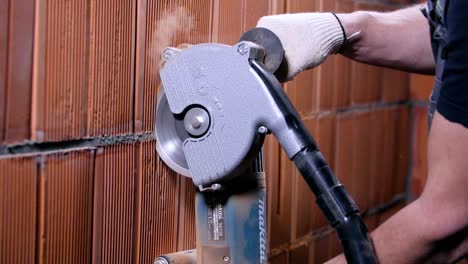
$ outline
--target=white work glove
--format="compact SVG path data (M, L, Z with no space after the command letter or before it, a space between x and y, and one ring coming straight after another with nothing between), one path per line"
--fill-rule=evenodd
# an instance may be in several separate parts
M299 13L295 14L286 14L267 16L262 17L258 22L257 27L261 27L269 29L277 35L282 43L285 53L286 65L280 66L288 69L282 69L281 75L280 79L289 80L302 71L319 65L331 54L339 51L343 45L345 38L343 29L337 17L332 13Z

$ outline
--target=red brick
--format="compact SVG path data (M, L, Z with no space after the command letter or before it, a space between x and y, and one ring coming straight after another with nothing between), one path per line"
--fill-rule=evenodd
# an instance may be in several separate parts
M289 263L294 264L306 264L310 263L310 246L307 244L303 244L305 245L300 245L299 247L292 249L291 250L289 253Z
M334 90L335 86L335 69L337 65L337 61L332 57L328 59L316 69L317 73L317 78L318 78L316 86L316 102L318 110L329 110L335 108L334 99L338 97L333 93L338 92Z
M322 12L332 12L337 11L338 1L334 1L318 0L320 1L316 1L318 6L319 11Z
M88 70L87 135L92 136L129 133L133 130L133 104L134 66L136 2L128 0L123 0L116 2L90 1L89 12L89 66Z
M384 130L386 129L384 115L384 110L378 110L371 113L370 122L370 148L371 154L369 162L370 170L370 188L369 193L370 205L371 207L376 206L381 203L381 195L382 189L384 182L383 175L384 165L387 161L383 159L382 152L384 151L386 142L385 143Z
M375 102L380 100L381 86L381 77L382 71L380 68L356 62L352 62L351 69L351 90L350 99L352 104L362 104Z
M319 5L319 1L315 0L310 1L308 0L299 0L295 1L286 1L286 13L290 13L307 12L311 12L318 11Z
M111 146L102 149L98 149L96 157L94 183L93 236L93 241L92 258L93 262L106 263L129 263L133 261L133 240L135 233L135 228L134 216L136 211L135 204L136 177L135 172L135 143Z
M265 16L271 13L270 10L270 4L271 0L258 0L256 1L244 0L243 7L243 27L244 31L246 31L257 26L257 22L262 16Z
M353 126L356 119L355 115L348 113L337 115L336 120L336 137L335 141L334 172L336 176L339 180L344 186L348 192L352 192L353 188L352 170L353 166L352 157L354 142L354 137Z
M317 92L316 88L317 82L317 70L309 70L302 72L298 75L291 81L286 84L286 91L293 90L296 96L290 99L293 103L299 114L306 116L310 115L317 112Z
M41 218L40 225L39 258L39 263L55 263L59 262L74 263L81 263L89 261L91 257L93 199L94 150L84 150L65 153L58 153L45 156L45 160L42 166L43 168L40 172L41 185L40 194L45 199L41 203Z
M379 176L383 178L382 179L380 189L380 202L387 202L392 199L394 195L393 190L393 183L396 177L395 158L395 154L397 149L396 144L397 144L396 139L397 132L396 129L396 123L398 119L397 113L395 108L383 109L384 128L382 136L383 140L383 148L381 151L381 157L383 161L383 166L382 171Z
M232 45L238 42L241 35L242 35L244 27L242 21L243 5L243 1L230 1L214 0L213 5L212 41Z
M339 0L334 2L336 2L336 9L340 12L351 12L355 11L355 9L354 2L356 1L350 0ZM327 0L323 0L321 1L325 1Z
M410 99L415 100L428 101L434 84L434 76L421 75L417 74L411 74L410 77Z
M354 199L358 205L361 211L365 211L369 206L369 199L368 194L370 186L369 166L368 161L370 157L370 133L369 129L370 123L370 116L369 112L360 112L345 114L337 117L335 160L335 171L337 176Z
M428 130L427 117L427 107L414 107L413 110L413 119L412 140L413 138L412 147L412 168L411 172L412 178L412 194L416 197L420 195L422 191L425 184L428 172L427 155Z
M331 238L332 238L330 234L326 234L328 235L324 235L317 238L313 241L313 259L314 260L309 263L323 263L332 258L330 248Z
M36 33L34 89L33 116L32 125L32 139L40 141L57 141L71 139L82 138L87 135L87 116L88 112L87 105L88 85L87 81L89 36L88 32L88 2L84 1L66 2L45 2L41 1L38 5ZM112 90L119 86L106 87Z
M382 94L381 95L382 101L387 102L394 102L406 100L409 98L409 74L404 72L391 69L382 69L381 86L382 86L381 90Z
M38 193L37 194L38 178L37 180L38 167L36 164L36 157L25 157L21 158L0 159L0 197L0 213L1 217L0 228L0 263L34 263L35 259L35 253L37 233L36 221L38 213L36 209Z
M192 249L196 247L195 243L196 239L195 220L195 193L196 195L195 188L191 179L186 177L181 176L181 186L179 200L179 208L178 245L178 251Z
M18 143L30 138L31 106L32 75L33 69L34 20L35 6L35 1L27 0L17 0L13 1L3 1L0 5L0 10L2 13L0 22L6 23L0 27L0 51L1 59L0 78L0 103L1 109L0 120L3 133L2 140L6 143Z
M374 214L375 215L366 216L364 219L364 223L365 223L367 227L369 232L372 232L379 224L379 219L378 215Z
M396 107L382 109L372 113L371 122L371 142L370 173L371 189L370 193L371 205L375 206L380 203L387 202L397 194L405 192L406 188L406 178L408 173L409 151L409 116L408 107Z
M273 14L280 14L285 12L285 9L287 0L270 0L270 13Z
M330 58L336 61L335 68L333 92L334 94L333 103L334 107L340 109L349 106L350 102L351 84L350 79L351 81L351 61L348 59L340 55Z
M179 201L180 176L164 165L155 152L155 148L156 142L152 140L140 143L137 150L138 174L137 201L137 215L135 247L135 263L151 263L158 255L177 251L177 241Z
M383 1L377 1L373 3L367 2L356 2L355 0L355 9L358 10L363 10L378 11L382 11L386 9L386 6L381 2Z
M3 109L5 109L6 99L6 82L9 74L8 74L9 40L9 1L0 1L0 13L2 14L0 17L0 111L0 129L0 142L4 143L3 142L4 136L4 131L5 113Z
M398 117L396 127L397 127L395 144L396 148L395 155L395 165L394 163L395 173L393 183L393 193L397 194L406 192L408 172L409 172L410 150L410 131L411 125L409 106L402 106L397 109L397 113Z
M342 248L341 243L335 231L330 234L330 236L329 253L330 259L342 254Z
M370 144L369 140L370 136L370 112L364 112L358 114L356 123L354 125L353 153L351 157L353 164L352 174L354 196L361 210L364 211L368 209L370 205L367 193L370 188L370 177L369 164L365 161L370 159Z
M271 258L268 261L269 264L286 264L290 263L289 260L289 252L284 252ZM293 264L292 262L291 264Z

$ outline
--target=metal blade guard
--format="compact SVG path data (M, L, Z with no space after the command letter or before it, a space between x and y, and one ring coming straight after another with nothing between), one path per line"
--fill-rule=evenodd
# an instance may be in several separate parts
M194 183L201 189L218 190L222 183L240 175L251 163L260 149L266 132L272 132L288 156L294 163L317 198L317 202L331 226L335 228L341 241L348 263L378 263L367 235L367 230L360 216L357 206L333 174L313 139L303 124L297 112L287 97L277 79L263 64L264 51L260 46L248 41L242 41L233 46L218 44L199 44L183 50L168 47L163 53L165 64L160 73L168 105L175 121L163 123L157 121L157 142L159 151L173 154L161 156L167 164L191 175ZM180 144L167 144L162 135L166 124L176 128L167 130L178 132ZM184 155L170 149L182 146Z

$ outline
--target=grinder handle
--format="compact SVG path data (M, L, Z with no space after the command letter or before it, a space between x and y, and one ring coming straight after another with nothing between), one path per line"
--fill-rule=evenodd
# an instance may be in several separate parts
M276 109L280 111L285 119L287 120L288 128L280 131L271 130L278 139L283 149L297 149L298 151L294 153L288 153L289 157L293 160L298 169L317 199L318 204L331 226L335 228L342 245L348 263L378 263L370 240L367 233L367 229L360 216L358 208L343 186L339 182L332 172L312 137L304 125L297 112L288 98L277 79L263 65L259 60L251 59L250 65L262 79L268 89Z

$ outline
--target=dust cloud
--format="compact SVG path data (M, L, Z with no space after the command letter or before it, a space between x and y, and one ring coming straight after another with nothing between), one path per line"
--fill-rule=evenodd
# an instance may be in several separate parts
M167 47L182 44L180 43L187 40L190 32L194 30L196 22L195 19L187 8L183 6L177 6L171 10L164 10L161 18L156 22L155 27L152 33L149 50L149 58L154 65L161 65L162 58L161 57L162 50Z

